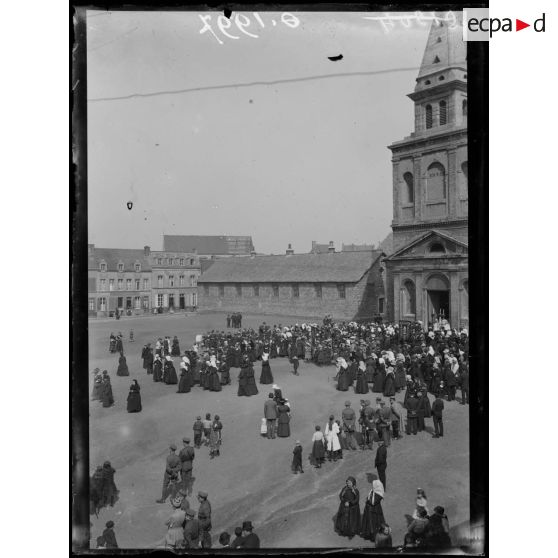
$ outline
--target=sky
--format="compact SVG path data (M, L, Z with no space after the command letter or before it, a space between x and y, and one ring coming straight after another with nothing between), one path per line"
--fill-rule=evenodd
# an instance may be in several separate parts
M295 13L298 23L281 12L258 12L261 24L252 11L219 20L217 12L87 12L88 114L88 217L89 243L105 247L162 249L162 234L223 235L251 235L257 252L281 254L290 242L297 253L310 251L312 241L342 243L377 244L389 234L392 215L392 184L391 153L387 146L413 132L414 107L407 95L413 91L430 24L415 21L407 27L398 22L387 31L379 21L365 20L371 13ZM238 29L237 21L244 30L258 37L247 36ZM331 61L327 57L341 55L343 60Z

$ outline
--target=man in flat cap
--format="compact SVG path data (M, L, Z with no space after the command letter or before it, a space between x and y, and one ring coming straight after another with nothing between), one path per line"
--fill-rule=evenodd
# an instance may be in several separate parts
M242 526L243 536L243 541L241 547L242 549L249 548L260 548L260 540L257 534L253 533L253 527L251 521L244 521Z
M179 473L181 469L181 463L179 458L176 454L176 446L174 443L169 446L169 454L166 459L166 466L164 476L161 500L160 498L156 503L164 503L169 495L170 493L173 499L174 498L178 489L176 486L179 479ZM168 486L172 483L171 487Z
M351 407L350 401L345 401L345 408L342 412L342 416L343 430L345 431L347 447L352 450L356 450L358 446L355 439L354 432L355 434L356 417L356 413Z
M183 440L184 446L180 452L179 456L181 463L181 479L183 488L187 491L189 496L192 492L192 479L193 461L195 457L195 453L194 448L190 446L190 438L186 436Z
M198 549L200 545L200 533L199 520L195 518L195 513L193 509L189 509L185 511L186 517L185 516L184 537L184 542L185 548L194 549Z
M386 490L386 479L387 457L387 450L385 442L383 440L379 440L375 460L375 466L378 472L378 476L384 487L384 490Z
M208 497L208 493L203 491L198 491L198 498L199 506L198 513L198 517L200 529L201 545L202 548L211 548L211 538L210 531L212 526L211 523L211 507L210 503L207 499Z

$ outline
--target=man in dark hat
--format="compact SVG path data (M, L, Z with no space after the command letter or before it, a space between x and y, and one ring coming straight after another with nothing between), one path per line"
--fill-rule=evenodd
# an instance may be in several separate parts
M435 433L433 437L436 438L443 437L444 433L442 415L443 415L444 403L440 396L441 395L437 395L435 400L432 404L432 414L433 422Z
M387 489L386 482L387 455L387 449L384 440L380 440L376 454L375 461L375 466L378 472L378 476L383 485L385 490Z
M210 531L212 526L211 523L211 506L208 500L208 493L203 491L198 491L198 500L199 504L198 515L202 548L211 548L211 538Z
M105 548L119 548L116 539L115 534L113 528L115 523L111 520L106 523L106 529L103 531L102 536L105 542Z
M342 419L343 429L346 435L346 439L347 447L352 450L356 450L358 446L355 439L354 435L356 422L356 413L351 407L350 401L345 401L345 408L342 412Z
M161 500L160 498L156 503L164 503L169 495L170 493L173 499L176 494L171 494L174 490L179 479L179 473L181 469L181 463L180 459L176 454L176 446L174 443L169 446L169 454L166 459L166 466L164 476ZM172 482L173 486L169 491L169 486Z
M183 440L184 448L180 451L179 456L181 463L181 479L183 487L190 495L192 493L191 482L192 478L193 462L195 455L194 448L190 446L190 438L186 437Z
M418 430L418 415L417 411L418 407L418 401L414 393L411 393L407 399L405 406L407 410L407 434L411 434L416 435Z
M194 446L199 449L201 447L202 435L202 434L204 427L203 423L201 419L201 416L197 416L196 420L193 426L194 434Z
M396 401L395 397L390 397L390 419L392 430L393 435L393 439L398 439L401 437L400 433L401 415L397 410L395 406L396 405Z
M260 540L257 534L253 533L253 527L251 521L244 521L242 526L243 534L243 540L241 548L260 548Z
M189 509L184 513L186 514L184 530L184 543L186 548L193 549L198 549L200 545L200 528L198 519L195 518L195 513L193 509Z

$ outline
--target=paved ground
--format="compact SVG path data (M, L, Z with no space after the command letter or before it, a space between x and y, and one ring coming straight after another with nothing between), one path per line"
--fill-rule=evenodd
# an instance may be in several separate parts
M258 385L259 395L248 398L236 396L238 369L231 369L233 384L214 394L196 387L190 394L176 394L176 387L155 383L144 373L140 356L143 345L165 335L179 336L182 351L192 345L195 334L214 329L224 329L225 316L220 314L159 316L114 320L90 320L89 344L91 392L93 368L107 369L111 375L115 400L115 407L104 409L97 401L90 404L90 469L108 459L117 470L115 479L121 498L114 508L102 509L98 519L92 516L92 540L100 534L107 520L114 520L117 539L121 548L153 548L162 542L166 529L164 523L170 514L170 505L154 502L160 497L165 458L171 441L180 448L182 436L193 436L192 425L197 414L218 413L224 425L221 457L210 461L207 448L197 449L194 464L194 491L207 490L212 505L214 546L218 547L217 536L224 530L231 532L245 520L251 520L264 547L372 547L359 536L350 541L333 533L333 521L338 505L338 495L348 474L354 476L361 494L361 505L370 488L366 473L374 472L374 451L344 452L345 459L316 470L307 463L315 423L324 426L330 413L339 418L345 400L350 400L357 411L362 394L336 392L333 380L335 368L302 363L299 377L292 375L287 359L273 359L271 365L275 380L292 403L291 438L268 440L260 436L259 429L268 387ZM469 491L468 407L447 402L444 420L447 436L437 440L425 432L393 442L388 450L387 489L383 508L386 519L392 528L394 545L401 545L407 524L406 514L412 514L417 486L426 490L430 508L443 504L450 521L454 544L468 535ZM123 344L131 377L116 377L117 357L108 352L109 332L122 331L126 339L132 326L137 342ZM126 398L132 378L138 379L142 389L143 412L135 414L126 413ZM293 475L290 470L292 450L297 439L303 443L304 475ZM303 323L300 318L245 316L243 326L257 326L263 319L268 323ZM197 510L196 498L190 498L190 505ZM256 377L260 374L261 364L255 363Z

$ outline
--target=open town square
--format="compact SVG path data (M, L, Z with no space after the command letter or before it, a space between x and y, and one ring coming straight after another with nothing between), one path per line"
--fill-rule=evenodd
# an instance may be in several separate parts
M89 320L90 394L91 547L148 548L266 548L439 546L469 543L469 440L467 392L468 372L468 331L449 330L442 321L424 333L419 326L404 337L391 326L265 315L241 315L241 328L227 327L227 313L178 314ZM441 399L443 410L437 425L435 415ZM255 381L238 378L249 376L253 368ZM202 424L197 434L194 429L199 417Z

